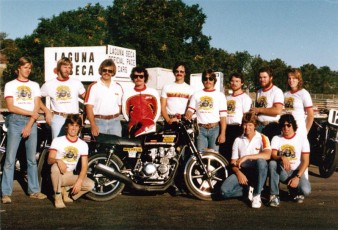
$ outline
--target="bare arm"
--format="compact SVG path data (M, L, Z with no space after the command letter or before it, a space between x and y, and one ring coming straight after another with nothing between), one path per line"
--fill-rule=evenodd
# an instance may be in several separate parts
M226 125L227 127L226 121L226 117L221 117L220 120L220 128L221 126L220 134L218 138L218 142L220 143L224 143L226 138Z
M306 120L306 127L308 133L309 131L310 130L314 119L314 114L313 109L311 106L310 108L306 108L307 117Z
M298 171L297 176L294 177L289 180L288 185L294 188L298 187L300 179L301 175L302 176L309 165L309 154L305 153L306 154L302 153L301 156L301 162L298 168Z
M274 103L272 107L268 108L252 108L250 111L256 114L262 114L270 116L275 116L280 115L282 111L283 105L278 103Z
M94 106L89 104L87 104L86 107L86 111L87 119L89 120L91 127L91 131L93 136L98 136L99 134L99 129L95 122L94 114L93 109Z
M264 149L264 150L260 152L257 154L255 154L247 155L237 160L237 164L240 169L242 163L243 163L247 160L255 160L260 159L269 160L271 157L271 150L269 149Z
M40 108L45 114L45 119L48 124L51 125L52 116L52 112L48 109L42 101L40 98Z
M77 194L81 189L83 181L85 178L87 173L88 165L88 156L81 156L81 170L79 175L74 185L72 190L72 194Z
M62 174L67 172L67 167L65 163L60 159L56 159L56 154L57 154L56 150L53 149L49 151L48 160L47 158L47 163L50 165L57 164L59 169Z

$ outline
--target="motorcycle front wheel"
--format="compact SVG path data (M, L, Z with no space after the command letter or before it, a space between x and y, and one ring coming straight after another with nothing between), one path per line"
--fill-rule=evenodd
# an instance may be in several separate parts
M190 193L199 199L204 200L212 200L219 199L220 195L220 188L225 179L228 177L228 173L227 168L228 162L224 157L217 153L207 152L200 156L207 171L207 173L204 171L202 166L195 156L192 156L188 161L185 168L184 173L184 178L186 186Z
M328 142L325 150L322 154L320 158L319 167L319 171L321 176L325 178L327 178L331 176L336 170L336 169L338 162L338 158L337 154L338 150L338 143L336 143L332 141Z
M106 165L110 167L116 171L120 171L123 165L123 163L120 158L115 155L112 156L108 163L106 154L98 154L90 157L88 164L87 177L93 180L95 184L94 189L85 195L90 199L96 201L106 201L110 200L114 198L121 193L124 188L125 184L119 181L108 176L104 175L96 170L95 166L99 163Z

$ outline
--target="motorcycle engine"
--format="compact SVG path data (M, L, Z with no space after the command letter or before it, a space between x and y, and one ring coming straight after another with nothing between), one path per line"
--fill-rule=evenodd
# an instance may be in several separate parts
M163 146L150 148L147 152L143 153L138 163L135 168L135 174L142 178L144 180L153 182L154 180L159 181L163 181L167 179L172 171L176 166L177 161L173 160L176 155L175 148L174 146L167 147L169 146L161 147Z

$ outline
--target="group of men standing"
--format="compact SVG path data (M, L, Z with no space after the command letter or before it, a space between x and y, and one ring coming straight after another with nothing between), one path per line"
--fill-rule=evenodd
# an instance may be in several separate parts
M279 120L284 103L284 97L282 91L272 84L272 74L269 68L260 69L259 78L262 88L257 93L257 98L254 107L250 97L243 92L244 78L241 74L235 73L230 76L230 84L233 94L227 97L221 92L214 89L217 81L215 72L210 69L203 71L202 76L203 89L195 91L191 86L185 83L185 79L189 74L189 70L184 62L178 62L172 67L176 82L164 86L160 95L153 89L146 86L149 76L147 70L142 67L134 67L130 75L134 88L124 92L120 84L112 80L116 73L116 65L111 59L107 59L102 62L99 68L100 79L89 85L87 92L81 82L70 77L72 70L72 61L67 58L63 58L57 62L57 78L46 82L41 89L41 96L49 96L51 100L51 111L37 99L31 113L24 113L24 116L30 116L32 121L38 117L34 111L40 106L45 113L47 123L51 125L53 140L47 162L52 165L52 181L55 194L55 206L60 209L65 207L64 202L71 202L84 193L91 190L95 184L85 176L88 163L88 147L78 136L82 126L82 120L79 114L78 96L84 97L86 116L90 123L92 135L96 137L101 133L122 136L122 126L119 118L121 113L128 122L128 135L135 137L156 129L156 122L161 115L168 126L172 125L182 114L188 119L192 119L195 113L199 130L196 142L198 151L209 149L217 151L222 143L225 148L220 153L231 160L233 174L225 181L222 187L222 193L225 198L243 195L243 189L253 187L253 198L252 207L257 208L261 206L260 194L266 179L268 170L268 162L270 158L270 173L271 201L275 200L275 206L279 206L278 193L278 182L288 180L291 188L306 187L301 193L307 195L310 191L310 186L304 182L304 173L308 165L307 154L302 153L309 153L308 146L301 146L297 141L293 141L297 149L289 150L296 155L294 163L280 155L280 148L294 137L297 125L291 114ZM11 104L18 88L9 89L6 84L5 96L7 104ZM2 190L2 203L10 203L11 190ZM73 169L81 158L82 169L78 175L74 174ZM40 199L46 198L35 190L33 195ZM284 134L273 140L270 147L272 137L280 134L281 128ZM3 188L11 187L8 177L3 184L7 182ZM16 114L18 111L8 106L11 113ZM280 166L282 167L286 174L281 173ZM4 173L6 176L6 165ZM40 94L35 95L39 98Z

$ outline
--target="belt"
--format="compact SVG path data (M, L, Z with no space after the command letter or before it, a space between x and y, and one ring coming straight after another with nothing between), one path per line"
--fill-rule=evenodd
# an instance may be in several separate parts
M219 126L219 122L215 122L215 123L202 124L198 124L199 127L203 127L204 128L209 129Z
M113 119L119 117L119 116L118 112L117 114L111 115L94 115L94 118L102 119L107 120Z
M54 114L61 116L65 118L69 115L75 115L73 114L65 113L53 111L53 115ZM77 115L77 114L76 113L76 115Z
M183 114L175 114L173 115L169 114L169 116L168 114L169 118L175 118L182 117L185 115Z

